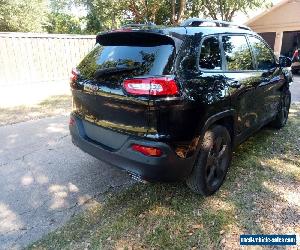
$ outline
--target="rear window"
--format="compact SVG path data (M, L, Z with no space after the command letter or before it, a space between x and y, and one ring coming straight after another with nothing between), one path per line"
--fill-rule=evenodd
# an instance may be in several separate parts
M137 46L104 46L98 45L98 56L96 62L99 68L116 67L121 66L135 67L139 67L140 71L144 74L157 75L169 73L170 69L170 63L172 59L174 48L172 45L161 45L149 47Z
M81 74L87 77L93 77L97 71L100 71L104 69L110 69L115 73L114 69L119 70L126 74L125 72L127 68L131 76L156 75L163 75L170 74L172 67L175 54L175 47L171 44L153 44L149 45L137 44L123 44L120 41L118 45L103 45L97 44L93 50L88 54L80 64L79 67Z

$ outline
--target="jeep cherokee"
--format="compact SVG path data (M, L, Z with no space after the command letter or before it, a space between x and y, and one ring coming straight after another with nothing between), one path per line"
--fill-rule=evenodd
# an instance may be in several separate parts
M97 34L95 48L72 70L71 85L73 100L73 110L70 117L70 129L73 143L86 152L97 158L127 171L136 179L150 181L166 181L185 180L187 184L194 192L207 196L216 192L224 181L231 159L233 149L263 126L269 124L276 128L282 128L287 122L291 98L289 89L289 85L292 80L289 70L290 62L285 58L276 59L272 51L263 39L247 27L227 22L193 18L185 20L179 27L164 27L152 25L130 25L119 29Z

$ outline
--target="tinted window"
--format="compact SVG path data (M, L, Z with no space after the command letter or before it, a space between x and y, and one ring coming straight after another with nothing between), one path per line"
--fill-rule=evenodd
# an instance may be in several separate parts
M121 44L117 46L104 46L97 44L95 48L87 55L79 65L79 69L82 75L89 78L93 78L96 72L103 69L110 69L115 72L122 68L122 75L138 76L147 75L156 75L169 74L171 70L175 50L173 45L166 45L144 46L139 45L129 46ZM119 72L117 76L122 76ZM108 75L102 75L108 78ZM128 71L124 70L128 67ZM114 75L112 72L110 76Z
M219 46L219 42L217 37L208 37L210 38L205 38L205 39L202 44L200 52L200 57L199 64L200 68L205 69L213 69L220 70L221 68L221 52Z
M250 36L249 39L250 44L253 49L254 55L256 58L257 66L258 70L265 70L273 68L275 65L275 61L273 55L273 54L269 48L259 39L255 37Z
M252 70L254 69L253 64L252 57L249 46L248 45L245 37L243 36L223 36L222 40L225 54L226 62L227 60L227 66L228 70L234 71L245 70Z

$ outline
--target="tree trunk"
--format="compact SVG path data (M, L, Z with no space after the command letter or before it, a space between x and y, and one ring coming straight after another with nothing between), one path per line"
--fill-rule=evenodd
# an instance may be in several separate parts
M116 24L115 15L113 12L111 17L112 19L112 28L111 26L112 29L116 28Z
M179 24L177 23L181 22L182 17L184 13L185 9L186 0L179 0L179 10L177 14L177 18L176 19L175 24Z
M177 16L176 23L179 24L177 23L181 22L182 18L183 15L185 10L186 4L186 0L180 0L180 4L179 9Z
M175 22L175 0L172 0L171 3L172 14L171 18L171 22L174 26Z
M219 0L219 7L221 18L221 20L224 20L224 15L223 6L224 8L222 0Z

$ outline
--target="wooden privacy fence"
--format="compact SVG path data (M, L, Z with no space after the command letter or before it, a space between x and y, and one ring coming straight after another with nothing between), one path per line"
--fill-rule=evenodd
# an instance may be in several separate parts
M71 69L92 49L95 44L95 36L91 35L71 35L49 34L23 33L0 33L0 87L2 86L50 82L67 80L70 75Z

